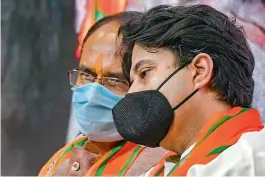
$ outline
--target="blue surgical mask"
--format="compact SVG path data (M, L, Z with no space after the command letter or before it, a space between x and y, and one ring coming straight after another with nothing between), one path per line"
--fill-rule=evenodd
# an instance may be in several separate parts
M94 83L90 83L79 87L72 88L73 92L72 104L74 109L75 116L80 127L80 132L85 135L87 135L89 139L94 141L101 142L111 142L121 140L123 139L117 131L113 121L112 113L112 109L123 97L116 95L106 88L100 84Z

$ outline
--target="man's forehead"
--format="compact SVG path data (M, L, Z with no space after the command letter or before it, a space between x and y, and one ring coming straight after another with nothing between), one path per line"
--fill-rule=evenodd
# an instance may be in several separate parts
M147 60L150 59L155 58L155 55L154 54L149 52L142 47L140 45L136 44L133 49L132 54L132 66L136 65L139 62L143 60Z
M115 56L111 56L105 53L97 53L93 55L95 56L90 56L86 58L80 60L80 65L87 66L89 66L97 68L101 67L106 68L112 68L116 70L122 70L122 64L121 59L116 58Z
M117 47L116 42L118 37L117 34L119 26L119 22L109 22L101 27L91 34L85 43L84 46L81 58L80 64L85 65L87 65L95 67L94 65L99 62L99 57L102 62L102 66L107 65L116 65L116 67L121 67L120 62L121 61L116 61L116 53Z
M102 33L87 40L84 46L83 51L89 50L88 51L94 50L99 51L115 51L117 47L116 42L117 37L116 33L108 32L102 32Z
M92 33L88 38L84 45L84 49L82 50L89 50L93 48L96 49L113 50L117 48L116 42L118 38L118 35L119 23L115 21L114 22L110 22L102 26Z
M145 60L153 61L159 63L172 63L173 59L175 59L174 53L169 50L170 49L162 48L157 49L153 48L145 48L137 44L136 44L133 49L132 56L132 67L134 67L137 63L142 61Z

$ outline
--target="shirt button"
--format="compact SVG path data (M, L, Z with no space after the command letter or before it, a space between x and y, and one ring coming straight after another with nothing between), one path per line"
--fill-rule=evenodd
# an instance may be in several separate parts
M78 162L74 162L71 169L74 171L78 171L80 168L80 164Z
M90 163L93 165L95 163L96 159L94 158L90 160Z

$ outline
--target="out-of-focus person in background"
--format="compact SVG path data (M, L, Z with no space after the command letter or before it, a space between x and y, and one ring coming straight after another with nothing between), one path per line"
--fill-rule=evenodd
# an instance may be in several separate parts
M69 79L73 92L72 104L74 109L74 113L80 128L80 132L84 135L79 136L76 140L67 145L60 150L44 165L38 176L54 175L59 176L120 176L126 175L133 176L142 174L147 171L164 157L168 152L162 148L150 148L132 143L124 140L117 131L112 118L112 108L122 99L129 89L129 84L124 75L122 69L122 60L120 56L118 32L119 26L127 20L141 14L137 12L124 12L118 14L102 18L90 28L83 42L80 64L78 69L74 69L69 72Z
M113 119L118 132L127 140L150 147L163 147L174 152L180 156L173 156L166 160L164 165L159 165L151 169L145 176L161 174L168 176L265 176L265 154L265 130L258 110L252 107L254 84L253 74L255 63L253 55L249 47L242 28L222 13L207 5L179 6L161 5L151 9L123 25L120 30L122 34L126 53L124 57L124 66L125 75L130 81L130 89L126 95L113 109Z

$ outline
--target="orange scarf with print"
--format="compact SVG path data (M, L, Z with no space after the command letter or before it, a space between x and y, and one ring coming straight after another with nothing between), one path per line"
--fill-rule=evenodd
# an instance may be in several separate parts
M176 164L174 168L166 175L171 176L186 176L187 173L190 167L196 164L206 164L210 162L228 148L234 144L238 141L242 134L249 132L259 131L265 127L261 122L259 112L255 109L235 107L226 112L222 112L218 113L205 124L200 132L199 137L197 141L195 146L191 152ZM159 176L164 175L164 166L158 163L151 172L151 176Z
M95 164L83 175L85 176L124 176L127 171L134 162L141 152L145 147L124 140L119 144L99 158ZM67 145L55 154L44 166L41 170L38 176L54 176L56 170L62 163L68 159L70 159L72 155L72 151L73 147L83 147L86 142L89 139L85 136L79 138L73 142Z

